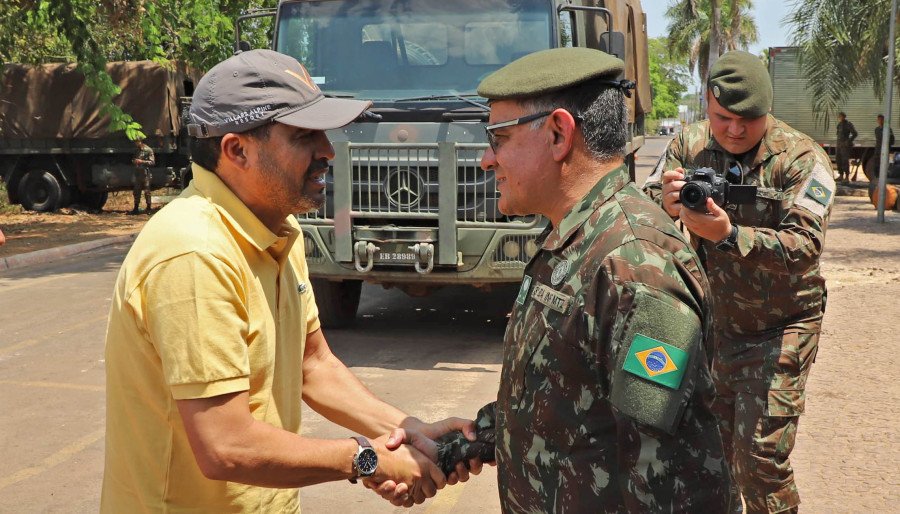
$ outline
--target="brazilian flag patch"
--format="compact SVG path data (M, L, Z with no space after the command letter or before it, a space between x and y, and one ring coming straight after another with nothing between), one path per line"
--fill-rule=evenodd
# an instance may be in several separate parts
M817 202L824 206L828 206L832 196L832 191L824 186L816 180L812 179L806 190L806 196L808 196Z
M640 334L636 334L633 339L627 356L623 365L623 369L637 376L655 383L674 389L679 388L688 364L689 357L687 353L673 346Z

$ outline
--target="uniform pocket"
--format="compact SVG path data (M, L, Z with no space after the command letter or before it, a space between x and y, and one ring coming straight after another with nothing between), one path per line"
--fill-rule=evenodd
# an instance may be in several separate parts
M529 324L521 329L520 344L513 360L509 364L512 370L511 377L511 405L514 410L519 410L526 395L526 373L529 363L543 340L547 337L548 326L544 313L538 312L537 315L526 321Z
M817 351L818 333L805 333L789 332L782 335L781 348L776 362L767 397L767 415L778 417L798 416L805 411L805 387L809 372Z
M785 196L785 192L772 188L763 188L761 187L757 189L757 195L754 203L738 206L735 220L740 224L750 226L774 226L781 220L781 207Z

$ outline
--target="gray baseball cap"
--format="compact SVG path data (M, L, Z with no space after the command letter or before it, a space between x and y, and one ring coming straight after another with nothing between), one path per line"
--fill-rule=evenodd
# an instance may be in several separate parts
M229 133L241 133L274 121L301 128L323 130L343 127L358 117L372 104L368 101L328 98L323 94L304 67L295 58L270 50L258 49L239 53L217 64L202 77L195 88L189 112L188 134L198 138L217 137Z

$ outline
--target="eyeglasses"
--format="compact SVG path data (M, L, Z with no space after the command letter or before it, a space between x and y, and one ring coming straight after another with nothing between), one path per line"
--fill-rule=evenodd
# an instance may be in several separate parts
M545 117L551 114L554 111L547 111L543 112L532 114L515 119L485 126L485 130L490 148L496 153L498 149L497 144L496 135L492 132L498 129L515 126Z

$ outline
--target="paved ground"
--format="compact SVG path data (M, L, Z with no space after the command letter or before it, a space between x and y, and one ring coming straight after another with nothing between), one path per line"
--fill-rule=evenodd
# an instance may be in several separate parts
M5 463L0 470L0 513L39 512L96 512L102 473L104 417L103 335L113 281L127 246L121 245L86 254L62 263L0 272L0 421L0 451ZM821 349L810 379L807 413L802 419L794 459L806 513L898 512L900 445L897 433L900 374L895 358L900 289L900 215L888 213L888 224L875 224L875 212L864 199L839 197L823 260L830 291ZM352 330L330 331L327 335L336 352L378 394L411 413L430 420L450 415L471 416L496 394L503 324L511 297L509 291L485 295L463 288L446 289L427 299L412 300L399 292L365 289L360 324ZM304 512L334 512L400 512L361 488L337 482L303 490ZM499 512L494 469L462 486L451 487L415 512ZM348 436L306 409L304 433L321 437ZM666 141L650 139L637 176L643 177Z

